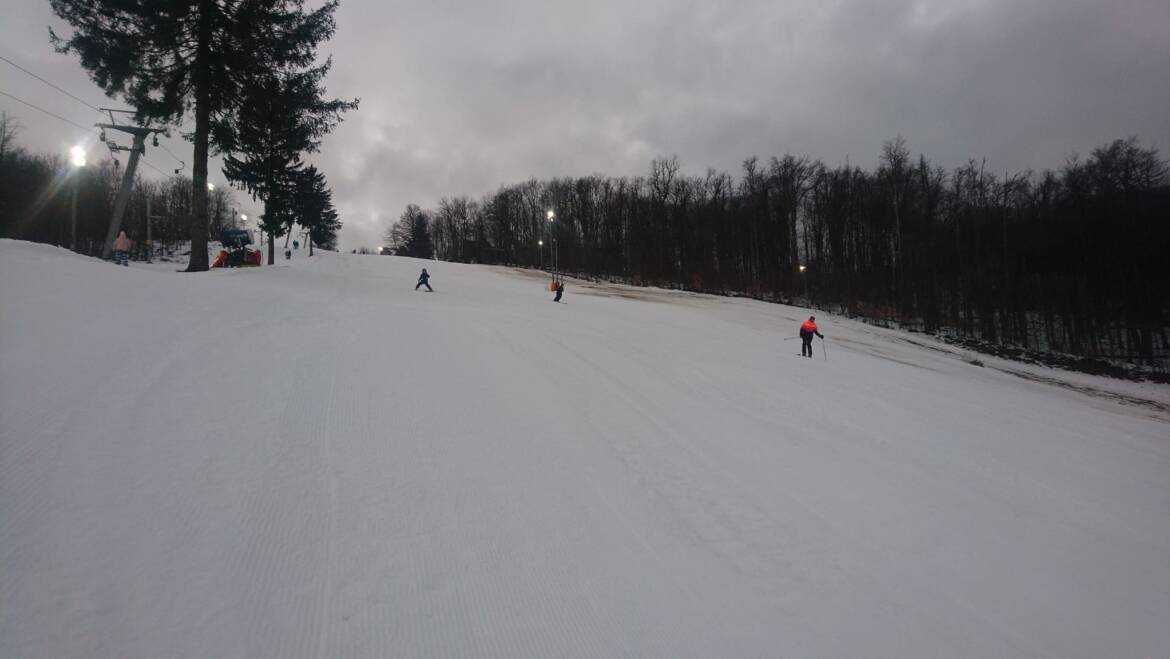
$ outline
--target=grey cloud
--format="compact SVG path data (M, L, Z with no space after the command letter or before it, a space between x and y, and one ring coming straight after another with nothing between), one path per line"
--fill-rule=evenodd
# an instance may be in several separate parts
M337 37L325 48L335 56L330 94L363 98L361 110L350 116L313 159L329 176L345 223L342 246L372 245L408 202L428 206L451 194L483 195L501 185L534 177L644 173L655 155L678 154L686 171L699 174L709 166L736 172L743 158L793 153L872 166L883 141L901 133L913 149L948 167L983 157L999 172L1059 166L1067 155L1131 133L1166 150L1170 143L1170 5L1162 0L1028 0L838 0L829 2L606 0L583 3L511 0L477 2L342 0ZM74 64L52 54L42 34L48 9L35 2L39 26L5 35L14 52L35 52L57 63L49 71L73 89L92 89Z

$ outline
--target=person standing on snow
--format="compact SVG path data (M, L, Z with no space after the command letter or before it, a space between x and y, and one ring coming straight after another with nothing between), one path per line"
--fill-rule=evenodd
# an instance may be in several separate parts
M812 340L814 335L824 339L824 337L818 330L814 316L810 316L800 327L800 337L802 341L802 351L801 355L811 358L813 355Z
M127 255L131 247L131 242L124 230L120 231L112 246L114 259L114 264L119 265L128 266L128 259Z
M565 288L562 281L558 281L555 285L554 289L556 293L554 298L554 302L560 302Z
M429 292L433 292L433 290L429 283L429 275L426 269L423 268L418 280L415 290L417 291L420 287L425 285Z

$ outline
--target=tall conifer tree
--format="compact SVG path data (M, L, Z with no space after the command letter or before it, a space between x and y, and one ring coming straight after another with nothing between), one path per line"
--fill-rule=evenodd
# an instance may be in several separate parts
M323 65L306 69L273 70L259 76L244 95L237 122L222 124L216 132L217 142L225 152L224 174L234 183L265 203L261 226L271 237L284 235L297 221L298 192L303 182L303 154L317 151L322 138L340 122L342 113L357 107L357 101L324 100L323 80L332 64L328 60ZM275 250L270 240L269 263L275 262Z
M311 257L314 243L328 249L335 247L337 232L342 224L338 218L338 214L332 203L332 193L323 174L312 165L301 171L298 193L298 222L309 234L308 248Z

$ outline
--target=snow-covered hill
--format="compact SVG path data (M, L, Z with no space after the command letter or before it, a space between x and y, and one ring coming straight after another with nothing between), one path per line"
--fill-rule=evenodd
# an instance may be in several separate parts
M934 341L829 317L818 318L828 340L813 360L799 358L793 337L804 310L742 300L569 282L564 304L552 304L545 279L508 269L327 253L260 269L192 274L113 266L46 246L0 240L0 657L1160 657L1170 645L1170 398L1166 387L1121 383L986 360L982 369ZM412 290L423 265L432 273L433 294Z

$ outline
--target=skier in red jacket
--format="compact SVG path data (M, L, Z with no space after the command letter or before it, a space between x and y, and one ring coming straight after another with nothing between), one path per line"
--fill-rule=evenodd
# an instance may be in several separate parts
M800 327L800 337L802 340L802 356L806 356L810 358L813 356L812 341L814 335L824 339L823 335L818 330L814 316L810 316Z

